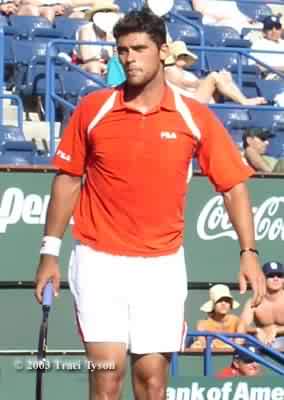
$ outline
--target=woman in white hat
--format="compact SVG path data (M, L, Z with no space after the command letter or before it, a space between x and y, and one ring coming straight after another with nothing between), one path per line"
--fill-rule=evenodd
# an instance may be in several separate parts
M119 11L119 6L111 0L100 0L95 3L92 9L88 10L86 16L90 22L90 24L83 25L78 31L76 35L76 40L87 41L104 41L113 42L114 40L112 33L113 27L122 15ZM105 75L107 68L107 62L113 55L113 47L109 45L100 46L96 45L80 45L75 51L75 57L73 57L73 62L80 65L85 71L101 75Z
M209 73L206 77L200 79L191 72L185 70L186 67L189 67L197 61L198 57L187 49L186 44L182 41L173 41L169 46L170 55L165 62L165 75L168 83L174 85L179 91L183 95L187 97L191 97L203 103L215 103L219 96L220 95L226 96L235 102L244 105L258 105L265 104L266 100L262 97L249 98L244 95L233 80L231 73L225 70L218 72L214 71Z
M209 300L201 306L200 310L208 314L208 319L198 321L196 331L204 331L224 333L236 333L239 321L239 317L231 313L231 310L237 309L239 307L239 303L232 297L229 287L222 284L218 284L211 287L209 291ZM191 347L206 347L206 339L202 336L195 341ZM212 342L213 348L226 348L231 347L216 339Z

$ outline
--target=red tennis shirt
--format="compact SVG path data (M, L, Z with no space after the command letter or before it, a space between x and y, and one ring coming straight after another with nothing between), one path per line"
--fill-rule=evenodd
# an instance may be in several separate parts
M223 379L237 377L241 376L240 372L235 368L232 366L228 367L226 367L217 373L216 376L217 379Z
M64 172L85 177L79 200L74 212L73 236L84 244L101 251L115 254L133 256L158 256L173 253L182 245L184 226L184 212L188 170L193 154L197 157L203 173L207 175L217 191L223 192L227 191L253 174L253 170L244 164L238 150L226 130L212 112L205 106L191 99L183 97L171 88L165 86L163 98L160 105L145 114L127 107L124 101L124 91L123 87L98 91L86 96L75 110L59 144L54 161L56 167Z

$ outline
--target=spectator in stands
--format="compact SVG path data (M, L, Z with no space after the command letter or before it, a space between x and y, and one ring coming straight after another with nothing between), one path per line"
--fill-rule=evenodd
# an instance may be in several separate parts
M254 41L251 48L253 50L260 50L269 51L284 52L284 41L281 37L282 31L282 26L278 16L269 16L264 19L263 24L263 31L262 33L263 37ZM251 53L256 59L280 72L284 72L284 54L268 53ZM263 73L266 79L271 79L278 78L278 75L273 73L262 66L258 65L258 66ZM255 63L252 59L249 63Z
M119 12L119 6L111 0L101 0L94 6L92 10L88 11L88 18L91 22L81 27L77 33L77 39L84 41L108 41L113 42L114 40L112 33L113 28L115 24L121 16ZM95 74L105 75L107 71L107 62L113 55L113 47L110 45L102 46L86 45L82 45L75 51L75 62L81 66L85 70L91 73L97 73Z
M227 285L218 284L211 287L209 291L209 301L203 304L200 310L208 314L208 319L198 321L196 329L198 331L206 331L220 333L236 333L239 322L239 317L231 313L231 311L239 307L239 303L235 300L233 298ZM190 348L202 348L206 346L206 338L200 335ZM212 343L213 348L232 348L225 343L215 338Z
M186 71L185 68L190 66L197 61L198 57L187 49L186 44L182 41L176 41L169 44L170 55L165 62L165 69L166 79L180 89L181 94L188 97L192 97L201 102L206 103L214 103L217 98L220 94L225 96L242 105L258 105L265 104L266 100L262 97L248 98L243 94L233 80L230 72L223 70L219 72L210 72L205 78L199 79L196 75L189 71Z
M258 307L252 307L251 303L251 299L248 300L240 316L240 321L238 327L238 332L255 334L257 338L265 344L270 345L275 349L282 351L284 351L284 265L277 261L271 261L263 264L263 270L266 280L266 285L267 291L263 301Z
M231 27L240 33L243 28L261 26L240 11L235 1L209 0L192 0L193 9L199 12L204 16L202 21L204 24L220 26L227 26Z
M18 14L17 13L18 7L18 3L15 1L7 0L9 1L2 1L0 5L0 11L1 15L7 16L12 15Z
M270 132L270 130L262 128L248 128L243 136L243 146L244 150L243 155L248 164L257 171L264 172L272 172L277 163L277 159L273 157L269 157L265 155L267 147L269 144L269 139L276 136Z
M221 370L216 374L216 378L223 379L244 376L253 377L261 375L262 369L260 364L256 362L254 358L240 351L236 351L236 353L234 354L232 362L230 366L225 368ZM260 351L256 346L252 345L247 342L246 341L243 345L244 348L260 356Z
M21 0L17 11L17 15L40 16L47 18L52 24L56 16L70 16L72 13L72 0Z
M284 4L279 4L281 3L276 4L274 3L270 3L269 0L266 0L267 4L270 8L272 12L273 15L275 15L279 16L280 21L283 26L284 23Z

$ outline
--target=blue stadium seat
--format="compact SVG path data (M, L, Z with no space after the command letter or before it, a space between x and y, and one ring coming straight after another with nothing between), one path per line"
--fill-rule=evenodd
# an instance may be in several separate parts
M25 137L21 128L16 126L2 125L0 125L0 151L2 151L2 149L3 145L7 142L16 141L25 141Z
M28 72L32 65L41 64L45 64L46 56L47 42L43 42L28 40L14 40L12 43L13 50L15 63L15 94L23 94L23 89L27 86Z
M250 125L250 116L247 110L245 109L241 109L233 108L234 104L232 102L232 108L216 108L212 107L213 110L217 116L223 123L226 127L237 128L242 128L246 127Z
M3 28L4 32L4 78L5 84L7 89L12 89L14 80L14 72L15 68L14 55L12 47L12 43L14 39L15 31L12 27L8 26L4 26Z
M31 40L37 40L41 42L48 42L55 39L63 39L62 33L52 28L43 28L39 27L41 28L36 28L32 30L31 35Z
M253 65L248 65L247 57L241 56L236 52L214 52L208 51L206 55L208 62L209 68L213 71L218 71L224 68L233 72L237 71L238 60L242 65L244 72L257 72L257 68Z
M41 56L45 57L46 55L47 43L42 43L38 41L26 40L14 40L12 43L12 47L14 56L14 60L16 64L23 65L28 65L32 59L34 57Z
M272 15L272 11L270 7L268 5L254 2L255 3L246 2L248 3L240 2L242 3L238 3L238 7L242 13L246 14L248 16L253 20L261 21L267 16Z
M76 31L83 25L87 24L88 22L87 20L80 18L70 18L62 16L55 18L55 31L62 37L66 39L75 39Z
M259 94L267 99L267 100L272 101L276 95L282 92L284 92L284 80L256 80L256 85L259 91Z
M140 9L141 7L141 0L117 0L116 2L119 6L121 11L124 13L125 13L133 9Z
M243 148L243 142L242 138L245 130L251 126L250 118L247 110L241 109L233 109L217 108L213 110L217 115L224 125L228 130L237 146L241 151ZM232 103L232 107L233 105L235 103Z
M200 22L201 25L202 23L202 14L198 12L193 10L192 5L187 1L189 0L179 0L174 2L174 5L171 11L184 17L188 19L189 19Z
M203 25L204 32L205 36L205 41L206 45L213 46L223 46L227 39L233 39L237 41L241 40L239 33L234 29L230 27L224 26L217 27L209 25Z
M100 83L97 83L91 79L78 72L74 70L65 70L61 72L61 77L63 81L64 93L64 98L73 104L77 103L79 96L83 96L84 91L87 92L87 86L90 90L94 90L100 88L104 85L106 86L106 82L98 75L97 78Z
M44 154L33 153L32 158L31 160L33 165L47 165L51 164L52 158L54 158Z
M169 33L173 40L183 40L186 44L191 45L200 45L200 35L197 29L191 25L179 22L168 22L167 25Z
M11 164L15 165L26 164L32 164L33 156L36 152L36 148L34 143L26 141L11 141L4 143L2 147L2 151L0 155L0 164Z
M259 110L249 110L249 114L252 121L252 125L256 127L262 127L270 129L276 129L281 126L284 125L284 111L279 111L276 107L274 112L274 110L267 110L263 108Z
M8 20L6 16L4 15L0 15L0 27L3 27L8 25Z
M16 32L16 36L21 39L23 38L26 39L31 37L31 35L32 31L36 28L52 28L52 26L51 22L46 19L45 17L35 16L21 16L13 15L9 17L9 18L11 25L15 30Z
M273 129L273 133L275 134L275 137L269 139L269 144L267 150L267 155L277 158L284 158L284 124L282 127L278 129L277 127Z

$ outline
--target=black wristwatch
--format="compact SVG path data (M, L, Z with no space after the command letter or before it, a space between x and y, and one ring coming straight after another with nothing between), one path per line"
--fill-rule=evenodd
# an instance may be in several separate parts
M251 248L243 248L245 249L241 249L240 252L240 256L241 256L246 252L251 252L257 254L255 255L259 255L259 253L257 249Z

